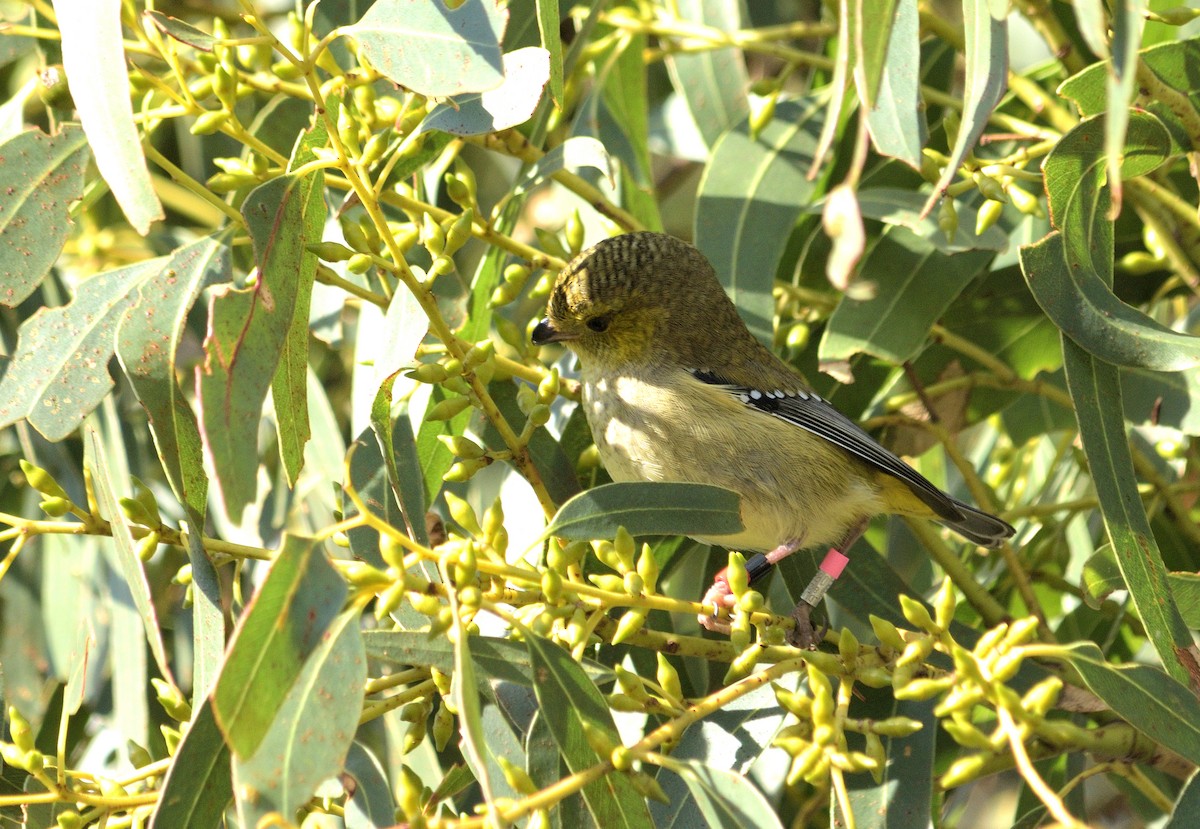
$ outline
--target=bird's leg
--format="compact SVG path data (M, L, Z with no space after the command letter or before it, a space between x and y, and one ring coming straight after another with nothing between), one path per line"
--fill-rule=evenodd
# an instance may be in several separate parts
M818 636L813 629L810 619L811 613L843 571L849 559L840 551L849 549L865 531L867 521L863 521L852 529L837 547L831 547L811 580L801 594L800 600L791 614L795 625L788 637L790 643L804 649L815 649L817 643L824 638L824 631Z
M721 569L716 575L712 584L700 602L704 605L712 607L712 614L704 613L697 616L701 626L708 630L725 634L729 634L729 624L719 616L721 609L730 610L736 601L730 590L727 567ZM746 561L745 566L749 581L753 583L767 573L774 564L800 549L803 543L803 539L793 539L764 554L756 554Z

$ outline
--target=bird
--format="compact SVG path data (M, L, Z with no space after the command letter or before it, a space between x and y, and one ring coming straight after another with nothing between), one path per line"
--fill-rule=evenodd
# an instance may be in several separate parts
M894 514L933 519L977 545L996 548L1015 533L1008 523L944 493L817 394L793 369L751 334L706 257L692 245L661 232L634 232L607 238L575 256L558 275L547 302L546 316L534 327L530 339L536 346L559 342L578 357L582 404L600 459L614 481L704 482L731 490L739 496L742 532L696 540L754 554L745 564L752 581L797 549L830 546L829 553L793 612L792 644L811 649L817 645L809 614L848 561L844 554L876 514ZM720 572L703 600L714 612L699 617L706 628L721 629L717 612L734 604L724 571Z

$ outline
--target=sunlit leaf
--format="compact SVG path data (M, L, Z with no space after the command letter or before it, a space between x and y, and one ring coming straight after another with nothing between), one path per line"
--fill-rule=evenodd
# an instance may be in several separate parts
M14 307L30 295L45 276L61 251L71 226L68 211L72 202L82 194L84 172L90 155L83 132L75 127L67 127L58 135L48 136L37 130L30 130L19 134L0 145L0 305Z

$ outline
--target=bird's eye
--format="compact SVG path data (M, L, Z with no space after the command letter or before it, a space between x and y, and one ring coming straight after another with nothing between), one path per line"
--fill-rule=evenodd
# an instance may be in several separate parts
M603 333L609 327L610 321L609 317L605 316L598 316L587 321L586 326L592 331L598 333Z

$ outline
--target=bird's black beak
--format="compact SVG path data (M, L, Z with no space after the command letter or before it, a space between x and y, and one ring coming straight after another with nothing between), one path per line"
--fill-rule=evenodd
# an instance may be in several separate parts
M548 318L543 318L534 329L531 336L531 340L534 345L544 345L550 343L573 339L574 337L555 328Z

